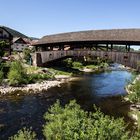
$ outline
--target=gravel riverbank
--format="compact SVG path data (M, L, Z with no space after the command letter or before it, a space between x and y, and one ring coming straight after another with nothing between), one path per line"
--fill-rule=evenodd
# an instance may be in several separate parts
M57 78L54 80L49 80L43 81L39 83L37 81L37 83L25 85L17 87L7 86L9 85L5 86L0 86L0 96L6 95L19 92L19 91L27 93L37 93L42 91L46 91L48 89L52 87L59 86L60 86L60 84L67 82L70 80L70 76L59 76L59 78Z

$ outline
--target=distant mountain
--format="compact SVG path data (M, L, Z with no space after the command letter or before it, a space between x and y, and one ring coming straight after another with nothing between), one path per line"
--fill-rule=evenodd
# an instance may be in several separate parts
M32 40L39 40L39 38L33 37L28 37Z
M18 37L27 38L29 37L15 30L5 26L0 26L0 28L1 28L6 31L10 34L11 34L12 37Z

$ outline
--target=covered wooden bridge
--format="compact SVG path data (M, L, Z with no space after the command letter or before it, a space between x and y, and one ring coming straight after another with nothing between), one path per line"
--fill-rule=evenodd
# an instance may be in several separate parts
M96 30L84 31L76 32L64 33L52 35L45 36L39 40L36 44L34 44L36 48L36 52L34 64L38 66L42 66L46 64L47 62L51 61L65 57L74 56L85 56L89 55L92 56L105 57L110 59L115 62L129 66L134 68L138 68L138 64L140 60L140 55L139 53L131 52L131 45L140 45L140 29L113 29L111 30ZM117 51L113 48L117 45L119 45L126 49L121 49L124 51Z

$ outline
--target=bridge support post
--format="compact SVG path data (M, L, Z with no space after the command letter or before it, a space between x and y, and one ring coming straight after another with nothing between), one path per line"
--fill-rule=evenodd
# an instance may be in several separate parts
M60 45L59 48L59 50L64 50L64 46L62 45Z
M113 49L113 44L111 44L111 52Z
M95 45L95 49L97 52L98 48L98 44Z
M106 44L106 49L108 52L109 48L108 46L110 45Z
M128 52L130 52L130 45L128 45Z
M126 48L126 53L128 50L128 46L126 44L125 50Z

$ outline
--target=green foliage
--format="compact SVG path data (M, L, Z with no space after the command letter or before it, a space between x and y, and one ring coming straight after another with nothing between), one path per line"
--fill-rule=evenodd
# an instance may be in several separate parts
M33 83L37 81L48 80L49 79L53 79L54 78L53 75L47 74L43 73L45 74L32 74L28 75L28 81L29 83Z
M61 107L60 103L58 100L49 110L44 116L46 123L43 127L43 133L46 139L49 140L129 140L127 139L134 140L139 140L140 138L140 133L137 131L133 133L130 134L130 132L126 130L126 127L124 122L123 119L119 118L120 119L115 119L112 117L105 115L99 110L95 107L94 106L95 111L93 113L82 110L78 104L77 105L75 101L72 101L64 107ZM23 128L23 130L19 130L17 134L11 137L10 140L35 140L36 138L36 134L29 129Z
M12 55L17 55L19 53L16 51L12 51Z
M27 72L27 73L31 74L37 71L38 69L39 71L39 67L31 66L30 66L26 68Z
M4 41L0 41L0 57L4 57L3 56L5 52L4 53L4 48L9 44Z
M29 62L31 57L31 53L30 55L31 51L29 48L25 48L23 51L24 59L27 61L25 62Z
M4 54L4 57L8 57L9 55L8 51L7 53L6 51Z
M118 46L113 46L113 49L117 51L125 52L126 50L127 49L123 46L117 45Z
M86 68L91 69L96 69L99 68L95 65L87 65Z
M131 86L130 91L131 91L133 92L127 95L127 96L131 102L140 102L140 81L138 80L135 81L137 82L133 83L135 84Z
M12 62L11 65L10 70L8 74L9 84L15 86L22 84L28 83L27 82L27 76L25 70L22 65L19 61L14 61L16 62Z
M75 62L72 63L73 68L78 69L83 68L83 64L80 62L75 61Z
M0 85L1 85L4 78L4 74L2 70L0 70Z
M54 78L53 74L49 73L31 73L34 72L38 69L34 67L33 67L30 69L31 68L25 69L19 61L14 61L16 62L12 62L11 65L10 70L8 74L9 84L13 86L17 86L22 84L35 83L35 82L45 80L52 79ZM28 71L28 76L26 71L26 70Z
M137 61L137 71L140 71L140 61Z
M33 133L30 129L23 128L22 130L19 130L17 134L9 138L9 140L35 140L36 139L36 135L34 131Z
M71 75L72 73L64 71L58 70L56 71L56 75Z
M72 62L73 64L72 58L68 58L64 60L65 65L68 67L72 67Z
M100 65L100 67L107 68L109 66L108 63L103 63L103 61Z
M139 140L140 138L140 131L136 131L132 133L130 137L130 140Z
M58 102L53 105L50 109L44 116L47 122L44 126L44 128L43 132L46 139L51 140L116 140L127 140L129 139L128 134L129 134L125 129L126 127L124 123L123 119L115 119L105 115L98 110L96 108L94 113L90 113L86 112L80 108L80 106L73 101L72 101L67 105L64 108L60 106L59 100Z
M48 71L54 75L72 75L72 73L70 72L59 70L58 70L54 68L50 68L47 70L50 70Z

